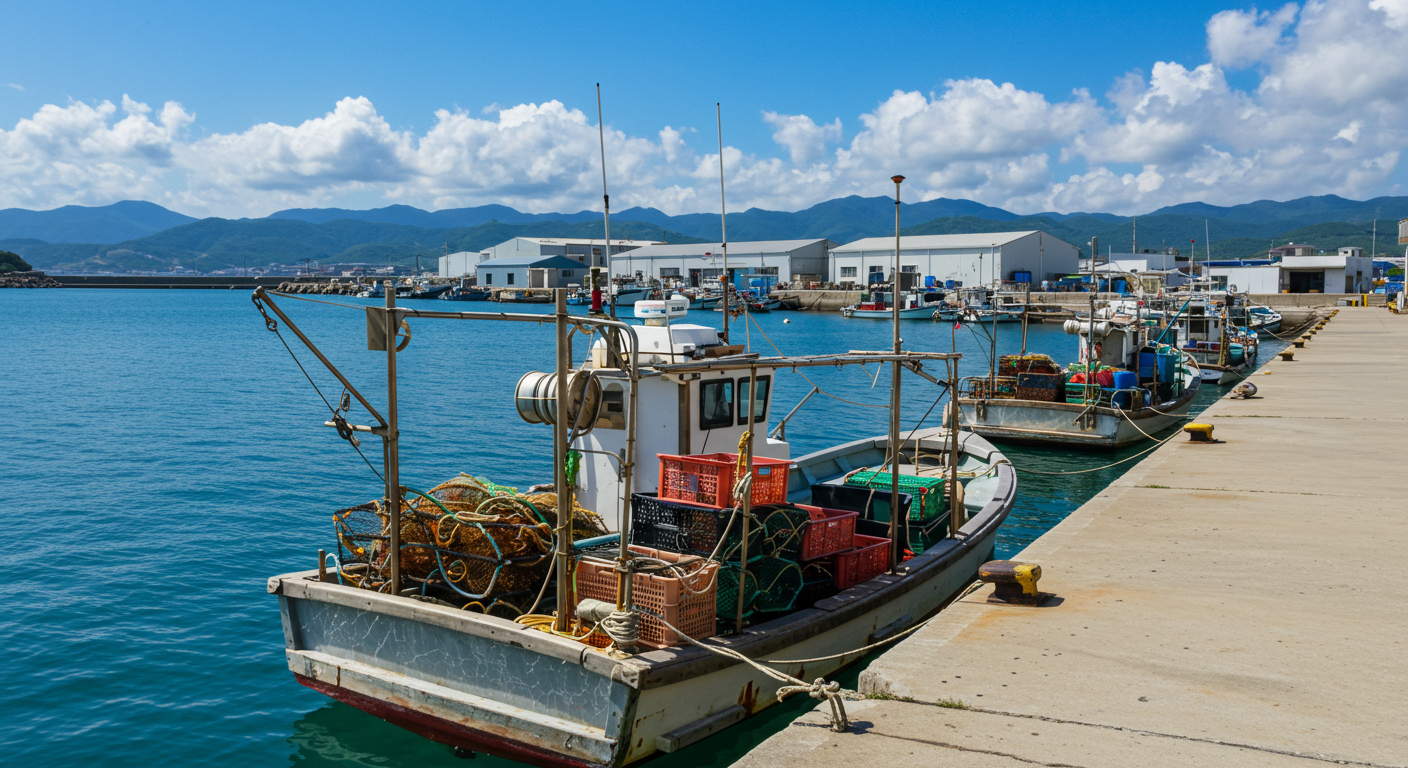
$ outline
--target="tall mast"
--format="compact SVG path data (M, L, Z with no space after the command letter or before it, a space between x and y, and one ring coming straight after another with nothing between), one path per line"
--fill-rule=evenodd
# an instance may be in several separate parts
M611 240L609 230L609 194L607 194L606 161L604 150L604 126L602 116L600 89L601 84L597 83L599 142L600 146L604 208L604 229L605 243L603 253L603 267L607 268L607 277L610 281L609 265L611 254ZM611 305L611 319L616 319L617 297L612 296Z
M889 434L891 471L890 538L890 549L889 566L892 571L898 563L898 535L900 522L898 513L899 489L899 474L898 461L901 450L900 437L900 403L901 363L897 360L892 363L892 373ZM896 355L901 354L902 342L900 334L900 296L899 292L900 278L900 186L905 177L897 175L890 178L896 185L895 208L895 237L894 268L892 280L892 326L893 350Z
M718 131L721 208L721 243L723 258L723 268L720 282L723 290L722 306L723 310L723 332L724 344L728 345L730 341L729 331L731 318L729 312L729 295L732 282L729 275L727 260L726 209L724 178L724 164L721 121L721 105L716 102L716 119Z

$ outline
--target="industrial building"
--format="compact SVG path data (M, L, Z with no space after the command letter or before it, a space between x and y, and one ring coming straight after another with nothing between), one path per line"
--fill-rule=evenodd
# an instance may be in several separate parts
M487 249L484 253L491 259L561 256L574 260L583 266L607 266L602 256L606 240L588 239L527 237L516 237ZM608 257L645 246L661 244L654 241L612 239Z
M571 258L563 256L518 256L485 260L477 265L479 286L490 289L509 288L554 288L583 283L588 270L583 264Z
M910 236L901 238L899 259L902 272L916 273L917 285L942 285L951 280L967 286L988 285L1003 282L1028 282L1039 285L1043 281L1077 272L1080 252L1077 247L1044 232L1034 231ZM893 266L895 239L890 236L864 239L832 248L830 280L835 283L859 286L888 282Z
M1237 291L1255 293L1367 293L1373 290L1373 259L1363 255L1363 248L1343 246L1336 254L1292 255L1283 256L1279 263L1261 266L1211 266L1208 273L1217 288L1236 286Z
M732 242L728 244L728 268L737 274L772 275L781 283L808 280L827 280L829 251L837 245L826 239L794 240ZM691 286L699 286L704 279L718 278L723 270L723 248L721 243L700 243L696 244L651 244L614 256L611 261L611 276L641 279L674 279Z
M488 252L476 252L462 251L439 257L439 263L438 276L442 278L456 278L474 275L479 264L491 258Z

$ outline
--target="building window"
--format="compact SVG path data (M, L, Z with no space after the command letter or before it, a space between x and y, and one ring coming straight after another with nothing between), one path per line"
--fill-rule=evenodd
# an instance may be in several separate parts
M734 422L733 395L734 381L729 378L702 382L700 390L700 428L707 430L715 428L732 426Z
M493 276L492 272L486 272L485 277L485 285L488 286L493 284Z
M754 418L755 424L766 423L766 413L769 390L769 377L758 377L757 403L754 407ZM739 408L738 421L740 425L746 426L748 421L748 399L749 379L740 377L739 382Z
M840 278L855 278L857 275L858 268L854 266L844 266L840 268Z
M575 276L575 270L568 269L560 270L560 276L564 278L570 278Z
M515 284L515 273L509 271L506 275L506 284L511 285Z
M662 277L680 277L680 268L665 268L661 267L658 274Z
M917 265L906 265L901 267L901 271L905 273L918 273Z

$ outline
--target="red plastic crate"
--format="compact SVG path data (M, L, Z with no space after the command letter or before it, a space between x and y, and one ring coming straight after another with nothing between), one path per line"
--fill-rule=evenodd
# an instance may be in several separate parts
M854 536L854 546L851 550L833 555L833 571L837 589L843 590L884 573L889 568L889 554L890 540L882 537L875 537L858 534Z
M643 643L657 647L663 647L687 644L675 632L665 627L652 613L657 614L695 640L716 635L715 616L718 563L700 561L698 568L682 579L693 592L684 588L680 578L637 573L633 574L632 602L644 609L640 613L640 636ZM617 597L615 561L583 557L578 561L576 590L579 598L588 598L614 603ZM628 548L636 554L676 563L687 555L632 545Z
M809 561L848 550L854 546L857 512L825 508L801 504L794 504L798 508L810 513L811 519L803 536L799 556L800 561Z
M659 497L721 509L735 507L733 492L738 455L729 453L710 454L686 456L659 454L660 466ZM752 505L779 504L786 502L790 461L755 456L751 499Z

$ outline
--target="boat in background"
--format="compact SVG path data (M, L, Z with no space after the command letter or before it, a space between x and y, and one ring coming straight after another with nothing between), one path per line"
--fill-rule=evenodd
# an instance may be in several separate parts
M1259 333L1273 335L1281 329L1282 315L1274 310L1263 305L1249 305L1247 309L1250 329Z
M1115 448L1152 438L1154 434L1183 421L1202 382L1198 365L1190 354L1146 336L1158 327L1145 325L1139 316L1065 321L1065 332L1079 336L1080 361L1063 370L1046 355L1009 355L1000 357L996 375L968 377L961 382L957 401L963 426L988 438L1027 443Z
M877 291L865 295L860 303L845 307L840 310L843 316L849 318L892 319L894 315L893 292ZM901 293L899 300L899 319L930 319L941 306L941 302L929 302L925 300L930 294L911 291Z
M491 298L491 294L487 289L471 286L453 286L450 290L440 294L438 298L441 300L454 301L486 301Z

